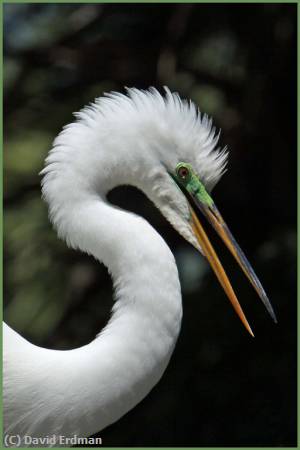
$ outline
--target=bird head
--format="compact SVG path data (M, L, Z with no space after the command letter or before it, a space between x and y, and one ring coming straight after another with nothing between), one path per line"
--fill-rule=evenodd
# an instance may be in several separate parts
M201 224L201 218L206 219L220 236L257 292L272 318L276 322L275 314L264 290L249 262L234 238L216 206L211 194L212 189L225 171L227 160L227 151L218 147L219 136L207 115L201 115L198 109L193 102L180 99L178 94L172 93L165 87L165 97L153 88L146 91L128 88L127 95L112 93L100 98L77 114L78 121L65 128L55 141L54 146L47 159L47 165L44 170L43 193L50 206L50 214L61 236L68 236L68 222L64 218L70 210L77 214L79 202L83 202L92 192L104 198L111 189L119 185L134 185L143 191L153 202L176 230L206 257L233 306L248 331L253 334L233 290L226 274Z
M177 231L206 257L239 317L250 334L254 336L245 316L219 259L202 226L200 217L205 218L225 243L261 299L272 318L276 323L276 316L265 292L251 265L223 219L211 195L211 191L224 172L227 161L227 151L217 147L219 136L212 125L212 121L205 115L201 116L200 112L193 103L181 100L177 94L173 94L166 88L166 98L161 97L157 90L143 91L129 89L129 95L140 113L143 133L149 155L145 169L144 176L140 177L135 176L135 184L143 190L157 206ZM148 120L143 120L143 111L147 111Z

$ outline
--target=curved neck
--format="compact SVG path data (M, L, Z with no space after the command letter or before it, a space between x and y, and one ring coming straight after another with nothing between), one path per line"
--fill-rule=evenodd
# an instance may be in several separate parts
M158 206L168 205L178 190L161 164L152 159L152 139L148 139L146 148L141 125L133 130L124 124L123 116L119 117L118 125L104 119L101 112L95 108L83 112L81 121L68 127L59 135L47 160L47 165L43 172L43 194L49 205L50 216L60 236L70 245L92 255L107 266L113 280L116 298L108 324L89 345L70 351L52 351L33 346L13 332L5 335L19 353L17 360L12 356L13 364L7 363L7 380L11 380L18 373L22 373L24 381L18 384L8 409L7 423L12 424L11 431L39 436L54 434L87 436L100 430L115 421L142 400L157 382L166 368L179 332L182 312L180 286L174 257L163 239L144 219L109 204L106 199L107 191L120 184L137 184ZM171 209L177 211L179 219L183 206L180 195L179 203L166 208L166 215L172 223ZM8 362L11 356L9 352L10 345L6 344ZM30 396L26 395L28 386L32 387Z
M182 312L180 286L174 257L165 242L149 223L140 217L112 206L98 196L86 194L84 201L78 201L74 210L69 209L69 214L74 214L68 234L73 240L70 244L91 254L108 267L113 279L116 300L112 310L112 315L107 325L91 343L78 349L67 351L54 351L33 346L14 333L8 338L15 341L14 348L18 348L18 371L23 373L24 383L16 387L14 401L21 402L24 413L20 422L20 405L15 408L9 405L12 416L8 415L6 422L12 426L11 431L28 434L29 427L33 436L43 436L51 434L70 436L88 436L99 431L117 420L143 399L161 377L169 361L179 332ZM6 379L12 379L9 363ZM30 398L25 392L32 385L32 394ZM10 349L6 341L5 348Z
M165 370L174 347L179 332L182 312L180 288L176 264L172 254L162 238L145 220L135 215L113 207L99 200L89 206L83 206L81 214L89 228L85 230L85 248L97 258L101 260L103 255L113 279L116 301L113 307L112 316L107 325L92 343L74 352L81 367L77 375L83 384L92 386L92 390L86 390L80 400L81 404L89 405L90 431L93 433L115 421L142 400L157 382ZM78 417L78 427L82 422L82 418ZM116 241L116 235L123 237Z

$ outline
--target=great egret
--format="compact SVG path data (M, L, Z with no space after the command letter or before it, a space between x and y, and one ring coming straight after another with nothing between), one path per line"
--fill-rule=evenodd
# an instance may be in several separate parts
M65 127L56 139L43 171L42 189L44 198L49 205L50 217L59 235L70 246L90 254L107 266L113 280L116 298L108 324L91 343L75 350L59 351L41 348L32 344L4 324L4 410L5 436L18 435L25 446L24 436L45 437L56 436L56 445L64 445L60 437L90 436L116 421L145 397L161 377L168 363L179 333L182 313L181 294L176 264L172 253L162 238L143 218L109 204L106 198L107 193L118 185L135 185L149 197L178 232L207 258L236 311L249 333L253 334L225 273L194 211L197 206L220 235L253 285L272 317L276 321L272 307L260 283L243 253L227 227L209 193L224 171L228 153L216 147L219 138L206 115L201 115L193 103L181 100L179 96L166 88L165 97L154 89L143 91L131 88L126 95L112 93L100 98L77 114L77 121Z

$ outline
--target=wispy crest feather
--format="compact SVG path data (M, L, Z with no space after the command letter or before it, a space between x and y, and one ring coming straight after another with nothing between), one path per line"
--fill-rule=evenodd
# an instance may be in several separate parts
M146 194L162 209L175 193L169 194L171 186L168 185L167 172L172 173L179 162L186 162L191 164L208 191L211 191L225 170L227 159L227 151L218 147L219 134L206 114L202 115L196 105L191 101L181 99L178 93L173 93L165 86L165 95L161 95L154 87L144 91L133 88L127 88L127 95L116 92L107 93L75 114L77 120L65 127L55 140L53 147L46 160L46 165L43 171L43 195L49 206L51 220L56 226L60 236L68 236L65 225L68 221L67 215L71 208L76 212L76 202L90 192L104 195L117 184L131 184L143 189L147 185ZM184 209L184 200L181 198L181 208ZM163 205L162 197L166 197Z
M104 97L96 99L95 103L83 109L77 116L81 120L96 120L99 113L106 119L114 115L115 119L121 115L124 122L137 126L151 122L156 124L156 128L166 140L171 140L174 144L172 151L178 154L178 160L184 159L192 164L209 191L213 188L225 171L228 157L227 147L221 149L218 145L220 134L213 125L212 120L206 114L202 114L197 106L191 101L181 99L178 93L172 92L165 86L165 97L152 87L147 90L139 90L135 88L127 88L127 95L116 92L107 93Z

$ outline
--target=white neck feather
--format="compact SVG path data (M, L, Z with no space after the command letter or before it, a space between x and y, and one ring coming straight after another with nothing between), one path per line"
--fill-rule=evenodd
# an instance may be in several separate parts
M179 332L182 312L180 286L174 257L161 236L142 218L108 204L103 196L89 186L85 188L83 180L79 178L74 182L73 174L63 174L56 171L48 174L47 189L48 201L55 189L63 189L60 195L54 194L63 202L68 196L68 202L61 208L58 202L50 204L55 213L59 231L73 247L78 247L92 255L107 266L113 278L116 298L111 319L94 341L83 347L69 351L59 351L44 349L31 344L9 328L5 328L5 384L13 387L13 395L5 388L5 428L7 433L24 435L43 436L54 434L68 436L89 436L117 420L144 398L161 377L168 363ZM111 177L119 180L112 167L105 165ZM17 382L20 372L23 378L22 384ZM61 157L59 148L56 152L57 159Z
M166 368L179 332L182 313L180 287L174 258L164 241L144 219L108 204L105 197L109 190L120 184L132 184L143 190L179 232L193 245L198 245L189 223L189 210L186 200L169 175L180 161L190 162L209 191L222 175L226 162L226 152L215 149L218 139L207 116L201 117L193 103L182 102L177 95L167 91L165 100L156 90L143 92L131 89L128 97L115 94L98 100L79 114L79 121L68 126L56 139L43 173L43 194L49 205L51 219L60 235L71 246L92 254L108 267L113 279L117 298L111 319L96 339L86 346L70 351L47 350L32 345L8 327L4 327L4 417L6 433L37 436L56 435L73 436L87 436L98 431L118 419L142 399L157 382Z
M34 436L44 436L52 434L68 436L89 436L117 420L144 398L161 377L168 363L179 332L182 312L179 280L173 255L163 240L144 219L112 207L98 200L82 206L78 213L86 249L99 260L103 251L114 282L117 300L113 308L113 314L107 325L93 342L83 347L69 351L54 351L33 346L11 330L5 334L5 380L15 387L13 395L5 390L7 397L3 399L7 409L5 415L6 432L13 434L30 434ZM122 238L112 245L117 232ZM14 366L10 360L12 347L14 351ZM23 383L17 383L20 372L23 377Z

